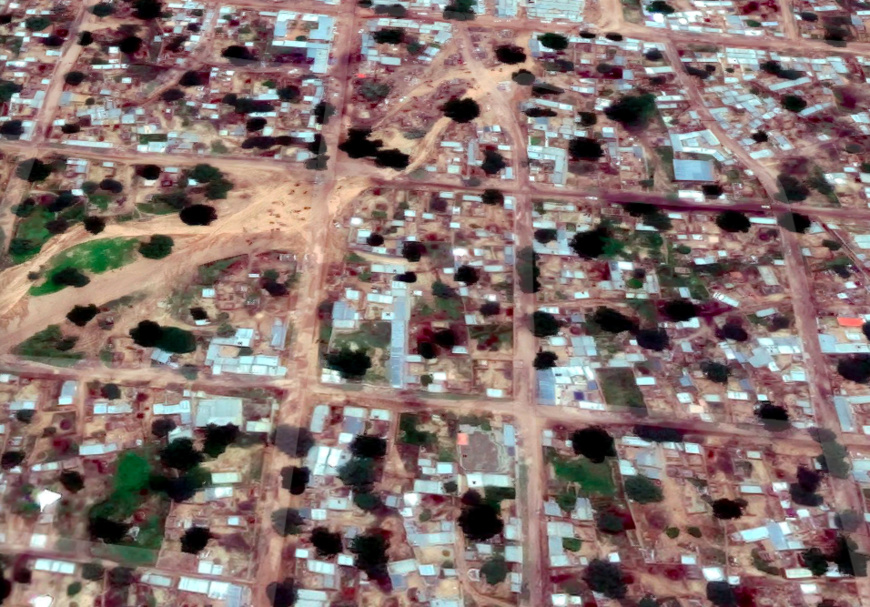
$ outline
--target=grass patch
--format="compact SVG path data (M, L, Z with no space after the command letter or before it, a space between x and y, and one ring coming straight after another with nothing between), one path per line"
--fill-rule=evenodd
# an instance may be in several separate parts
M72 366L83 357L83 353L72 351L77 341L77 337L65 337L58 325L49 325L47 328L35 334L15 347L13 351L16 355L39 362L63 367Z
M64 289L66 285L54 283L50 277L56 272L68 268L74 268L83 272L87 271L96 274L119 268L135 260L138 239L132 238L114 238L93 240L70 248L53 257L50 261L49 277L43 284L34 286L30 290L30 295L39 296L54 293Z
M674 167L673 169L674 151L672 146L661 146L654 149L660 158L662 167L665 172L671 181L675 181Z
M639 409L646 411L646 406L641 392L636 383L636 379L631 369L621 368L598 369L598 376L605 399L608 405L622 408Z
M399 441L406 444L420 446L432 446L438 443L435 433L427 431L422 431L418 429L419 419L417 415L410 413L401 414L399 425L400 435Z
M176 213L178 213L179 210L163 202L146 202L137 204L136 207L138 211L145 214L158 215L166 215Z
M214 285L222 274L234 264L243 260L246 256L238 256L215 261L199 266L198 271L200 284L208 286Z
M616 491L611 468L609 461L598 463L593 463L584 458L569 458L561 456L553 450L549 450L548 459L553 466L556 477L567 483L579 486L576 496L585 497L593 495L606 496L614 496Z
M52 235L45 227L46 223L54 218L54 213L52 213L42 206L37 206L29 216L19 219L16 224L13 236L13 238L25 240L30 243L30 248L25 252L11 254L12 259L15 264L19 264L35 256L41 249L43 245L51 239Z
M335 339L335 348L340 349L344 346L352 343L363 349L384 349L388 347L390 343L391 333L391 323L386 321L365 321L360 324L360 329L352 333L340 334L336 334Z
M512 345L513 339L513 326L509 323L500 323L502 324L480 325L473 325L468 327L470 338L481 343L487 349L493 351L505 348L509 349Z

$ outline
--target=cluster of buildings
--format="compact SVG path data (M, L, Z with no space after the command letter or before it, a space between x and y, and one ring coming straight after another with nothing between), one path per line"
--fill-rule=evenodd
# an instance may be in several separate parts
M838 528L834 510L826 505L811 507L795 503L789 490L799 467L813 467L812 454L760 442L731 447L707 436L704 445L690 441L654 443L630 434L616 437L616 458L606 461L597 481L577 486L558 475L556 468L550 468L549 491L544 506L549 571L552 579L559 579L587 565L594 557L615 563L634 574L633 592L658 594L655 571L669 570L668 596L691 599L704 595L707 582L727 581L734 585L745 585L766 596L774 588L758 583L762 576L775 576L779 582L775 585L776 597L790 596L798 603L812 604L832 593L850 593L850 585L833 566L823 577L814 577L800 556L804 550L824 543L824 538ZM663 500L646 505L627 498L618 488L612 496L609 489L621 487L628 478L642 476L660 488ZM723 498L746 501L741 519L720 522L713 516L711 502ZM573 454L570 439L553 430L543 431L544 450L553 450L562 460L584 459ZM603 512L624 512L632 522L615 535L600 530ZM555 585L550 596L554 605L565 605L571 596ZM561 494L577 492L573 505ZM650 515L653 511L663 514L654 524ZM825 484L817 492L828 497Z
M717 226L713 214L668 212L672 228L661 233L618 208L605 209L555 201L542 201L532 221L536 230L554 230L555 240L535 243L541 275L540 308L565 321L559 334L541 339L541 347L558 355L557 367L537 371L539 403L599 410L622 404L627 390L643 407L706 419L752 420L757 403L768 400L788 405L795 424L810 424L813 418L806 387L807 375L801 340L790 320L789 291L779 243L758 238L758 233L775 226L775 218L752 217L749 233L726 233ZM671 346L659 352L640 347L635 338L625 332L616 337L589 327L589 320L599 305L610 307L637 321L640 328L663 327L669 335ZM575 234L594 229L606 216L614 239L625 243L625 255L611 259L581 260L569 245ZM696 301L700 316L679 322L665 321L657 309L665 302L676 298ZM705 381L697 365L707 359L740 367L725 385ZM726 323L742 325L749 337L745 342L732 341L718 334Z
M700 34L716 34L739 35L757 37L766 36L785 37L778 8L771 9L769 5L758 2L736 2L732 0L679 0L665 3L674 11L661 10L661 4L641 2L646 26Z
M512 388L509 376L512 329L511 311L514 257L512 218L513 197L505 196L504 207L484 205L480 194L384 188L365 192L357 199L349 224L349 249L344 272L332 278L331 349L344 345L371 346L372 374L397 389L416 386L431 392L484 393L497 398L510 396ZM445 329L453 330L456 343L435 360L424 359L417 351L426 334ZM453 276L459 267L467 265L474 269L480 279L474 284L457 283ZM406 243L422 243L427 250L418 261L410 261L402 255ZM498 304L499 313L486 317L480 311L482 304ZM336 371L323 369L323 381L341 381ZM383 236L382 244L369 244L372 235ZM408 273L414 273L413 281L406 281Z

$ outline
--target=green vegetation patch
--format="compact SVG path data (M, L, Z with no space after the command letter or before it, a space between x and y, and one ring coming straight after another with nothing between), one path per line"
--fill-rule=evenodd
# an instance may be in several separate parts
M37 206L29 216L19 218L16 224L13 238L13 242L10 246L10 254L15 264L19 264L36 255L45 243L49 241L52 235L46 228L45 224L55 218L54 214L41 206ZM15 241L21 243L16 246Z
M577 494L581 497L587 497L592 495L609 496L615 495L616 489L610 464L606 461L601 463L593 463L585 458L570 458L561 456L554 450L549 450L548 458L553 467L556 477L564 482L579 485L580 489Z
M83 243L70 248L53 257L49 262L50 268L47 274L48 278L43 284L34 286L30 290L31 295L38 296L54 293L64 289L67 285L57 283L51 279L54 274L64 269L71 268L81 271L86 271L97 274L120 268L136 259L136 251L139 241L135 238L113 238L111 239L98 239Z
M346 345L353 343L358 347L364 349L384 349L388 347L390 343L391 333L391 323L386 321L365 321L360 324L360 329L352 333L335 334L335 348L339 349Z
M509 323L497 323L486 325L473 325L468 327L470 338L479 342L488 350L493 351L503 349L510 349L513 342L513 326Z
M411 445L422 446L432 446L438 443L437 437L433 432L419 430L418 426L420 422L419 418L416 414L410 413L403 413L400 418L399 426L400 434L399 440L403 443Z
M246 256L236 256L201 265L198 269L199 280L200 284L208 286L215 284L223 273L233 265L244 260Z
M16 355L40 362L57 366L71 366L83 357L83 353L72 351L77 341L77 337L64 337L59 325L49 325L47 328L35 334L15 347L13 351Z
M642 409L646 412L646 407L643 396L637 385L635 377L631 369L623 368L598 369L598 376L605 399L609 406L634 409Z

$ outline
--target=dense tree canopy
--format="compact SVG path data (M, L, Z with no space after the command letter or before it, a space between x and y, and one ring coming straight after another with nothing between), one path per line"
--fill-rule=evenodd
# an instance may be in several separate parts
M457 522L467 538L472 541L480 542L488 540L502 532L504 524L500 517L500 512L492 505L483 501L481 497L477 492L470 490L463 497L463 507Z
M645 476L639 475L625 477L624 484L626 495L632 500L642 504L661 502L664 498L662 488L654 481Z
M277 533L283 537L299 534L304 521L301 515L297 510L290 508L282 508L273 512L271 516L271 520L273 528Z
M372 365L371 359L364 350L352 350L347 347L345 347L340 350L326 355L326 364L328 368L338 371L343 379L354 380L361 379Z
M697 311L696 307L691 301L684 299L670 300L664 304L663 309L664 314L671 320L676 322L687 321L697 316Z
M273 607L292 607L296 602L298 595L295 582L292 578L286 578L281 582L273 582L268 585L266 589L266 594L272 606Z
M81 327L85 326L89 322L98 314L99 309L95 304L90 304L85 306L76 305L67 313L66 318L75 325Z
M592 138L586 137L576 137L570 140L568 150L571 157L576 160L581 160L594 161L599 159L604 156L604 151L600 142Z
M17 165L15 175L20 178L32 183L43 181L50 176L53 171L53 167L49 164L45 163L40 160L35 158L31 158L23 161Z
M812 222L808 216L798 213L788 212L780 215L777 219L777 223L785 229L792 232L799 233L804 233L808 230Z
M602 427L598 426L592 426L574 431L571 436L572 447L576 455L582 455L594 463L601 463L608 457L615 457L616 455L614 440L610 434Z
M472 98L463 98L453 97L442 106L442 110L445 116L458 123L466 123L472 121L480 115L480 109L478 104Z
M206 434L203 446L203 452L213 458L220 456L225 451L227 447L235 442L240 434L240 430L238 426L231 423L223 425L208 424L205 431Z
M293 457L305 457L308 453L315 443L314 437L310 431L306 428L286 425L282 424L277 427L273 439L273 443L281 452Z
M186 530L181 539L181 548L182 552L190 554L197 554L205 548L209 540L213 537L209 529L204 527L192 526Z
M204 459L203 454L196 450L193 442L190 438L183 437L175 439L166 445L160 452L160 460L163 465L167 467L183 471L187 471L199 465Z
M541 45L549 49L559 51L566 49L570 40L561 34L551 33L546 33L537 37Z
M343 549L342 538L340 533L330 532L328 528L324 527L317 527L312 530L311 537L311 542L315 547L319 556L326 557L341 553Z
M774 431L782 431L788 429L789 425L789 416L786 408L782 406L774 404L768 401L765 401L760 404L755 413L767 430Z
M644 425L636 425L633 430L635 434L641 439L653 442L683 442L685 435L683 431L678 429L658 426Z
M669 337L666 331L660 328L639 329L635 335L638 345L642 348L657 351L664 351L669 347L670 343Z
M533 313L531 319L531 326L533 334L537 337L541 338L558 335L559 328L561 324L555 316L547 312L538 310Z
M719 214L715 221L717 226L722 230L733 233L744 232L748 232L751 226L750 221L746 215L738 211L728 210Z
M591 590L612 599L623 599L626 595L628 590L625 577L619 565L606 560L598 559L591 560L583 575L585 581Z
M558 357L556 353L548 351L541 351L536 354L534 361L534 368L540 370L548 369L555 367Z
M498 61L502 63L512 65L522 63L526 61L526 55L524 51L521 47L511 44L496 46L495 54Z
M174 241L171 237L164 235L152 235L149 241L140 243L139 248L139 252L145 257L151 259L162 259L168 256L172 251L174 245Z
M300 495L304 493L310 480L310 470L306 467L288 466L283 468L280 473L282 480L282 487L287 490L293 495Z
M387 443L386 439L375 436L367 435L357 435L351 443L350 448L354 456L366 458L381 458L385 456L387 452Z
M703 361L700 365L701 370L706 378L713 382L725 384L728 382L728 378L730 374L730 370L727 364L725 364L713 361Z
M599 328L604 331L616 334L620 333L624 331L633 332L637 330L637 322L614 309L602 306L600 306L595 311L589 320Z
M712 502L712 508L714 516L721 520L729 520L739 518L743 516L743 510L746 506L745 500L733 500L726 498L721 498Z
M656 114L655 96L650 93L625 95L606 108L605 113L608 118L617 122L630 129L642 129L646 127Z

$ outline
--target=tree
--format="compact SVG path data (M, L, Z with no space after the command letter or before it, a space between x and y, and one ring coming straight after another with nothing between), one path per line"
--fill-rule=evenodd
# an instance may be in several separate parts
M238 426L230 423L225 425L208 424L206 428L206 435L203 447L203 452L214 459L223 453L227 447L236 441L240 433Z
M105 569L101 563L97 562L90 562L82 565L81 572L82 578L89 581L100 581L104 578Z
M504 206L504 197L503 193L496 189L485 189L481 196L482 203L487 205L494 206Z
M359 569L363 571L371 578L379 583L390 583L386 565L388 561L387 551L389 544L384 534L377 530L372 530L366 533L358 535L352 540L350 549L356 556L354 565Z
M827 558L823 552L818 547L812 547L801 553L801 559L803 562L805 567L811 571L812 575L816 576L820 576L824 575L828 572L829 566Z
M441 108L445 116L458 123L467 123L477 118L480 114L480 109L478 104L471 98L463 98L453 97L444 104Z
M387 443L386 439L369 435L357 435L350 445L350 450L354 456L364 458L381 458L387 455Z
M151 259L162 259L168 256L172 251L174 242L171 237L163 235L152 235L149 241L140 243L139 248L139 252L145 257Z
M452 349L456 344L456 335L450 328L441 330L434 333L433 338L434 342L439 346L446 349Z
M480 167L486 175L494 175L508 166L504 158L496 149L490 148L483 149L484 158Z
M310 431L306 428L291 426L284 424L278 426L274 434L273 443L279 451L293 457L305 457L308 453L315 443L314 438Z
M745 233L749 231L751 224L746 215L740 212L731 210L727 210L719 214L715 221L716 225L722 230L733 233L741 232Z
M137 326L130 330L129 334L137 345L144 347L153 347L157 345L163 335L163 330L159 324L153 321L148 320L144 320L139 322Z
M377 473L374 459L365 457L354 457L338 469L338 475L340 479L345 485L350 486L358 490L369 491L376 481Z
M171 432L176 429L177 425L173 419L168 417L154 419L152 422L151 431L154 436L160 439L165 438Z
M610 119L617 122L630 129L644 129L656 114L655 96L649 92L644 94L627 95L618 100L605 109L605 115Z
M59 478L59 481L64 488L72 493L77 493L84 488L84 478L78 471L68 470L62 472Z
M31 423L35 417L36 411L32 409L21 409L16 411L14 417L17 421L25 425L27 425Z
M411 271L408 271L401 274L396 275L394 278L395 281L403 282L411 284L417 282L417 276L415 272Z
M365 78L360 84L358 90L361 96L368 101L375 103L380 102L388 96L392 88L388 83L380 82L370 78Z
M72 286L76 288L80 288L85 286L91 282L89 278L76 268L72 267L66 267L52 273L50 280L53 283L57 285Z
M680 322L687 321L697 316L697 311L695 306L691 301L682 299L665 302L663 309L665 315L671 320L675 322Z
M16 176L22 179L32 183L43 181L50 176L53 171L52 166L36 158L32 158L19 163L16 169Z
M421 259L422 255L426 253L426 247L421 242L415 241L405 241L402 246L402 256L407 260L413 262L417 262Z
M294 580L290 578L286 578L281 582L273 582L268 585L266 589L266 594L273 607L292 607L296 602L298 594Z
M477 492L470 490L463 497L463 508L457 522L467 538L472 541L479 542L488 540L502 532L504 524L497 509L490 504L483 501L481 497Z
M607 332L617 334L624 331L633 332L637 330L637 323L632 319L615 310L603 306L597 308L590 320L599 328Z
M642 504L661 502L664 496L661 487L656 483L647 477L640 475L636 475L627 477L624 482L625 491L627 496L632 500Z
M516 260L516 269L520 290L524 293L535 293L539 291L541 286L539 280L540 271L537 265L538 256L531 246L520 249L517 253Z
M812 223L811 219L805 215L798 213L789 212L781 214L777 219L777 223L786 230L797 233L805 233Z
M582 455L590 461L594 463L603 463L607 457L615 457L616 455L614 440L604 428L599 426L590 426L590 427L574 431L571 436L572 447L576 455Z
M18 140L25 131L21 120L9 120L0 124L0 135L13 140Z
M521 69L512 74L512 80L518 84L522 86L531 86L535 83L536 79L533 73L525 69Z
M341 534L337 533L331 532L325 527L320 526L313 529L311 535L311 541L317 551L319 557L327 557L341 553L343 549L342 538Z
M203 75L195 71L186 71L181 77L178 82L179 86L186 87L191 87L202 86L204 83Z
M438 353L438 349L432 342L419 342L417 348L418 354L423 358L427 360L431 360L437 357Z
M84 47L88 46L93 43L93 35L88 31L81 32L79 37L78 44Z
M48 17L42 16L32 16L24 20L24 25L27 30L37 32L44 30L51 25L51 21Z
M730 520L742 517L746 502L742 500L733 500L726 498L722 498L712 502L712 508L714 516L718 519L723 520Z
M76 326L83 327L98 314L99 310L95 304L90 304L86 306L75 305L65 317Z
M106 223L104 219L95 216L85 217L84 226L87 231L93 234L98 234L102 232L105 228Z
M298 535L301 531L301 527L305 521L297 510L289 508L283 508L273 512L271 516L271 520L274 530L283 537L291 535Z
M837 372L845 379L858 383L867 383L870 378L870 356L866 355L857 355L846 358L841 358L837 365Z
M536 241L542 244L546 244L553 241L557 239L557 230L553 229L545 228L541 228L534 231L534 237Z
M372 33L372 37L376 44L402 44L405 40L405 30L397 27L391 28L383 28Z
M531 321L531 328L534 335L539 338L554 336L558 335L559 329L561 325L554 315L544 311L536 311L532 314Z
M571 157L576 160L580 160L595 161L604 156L604 151L602 145L594 139L587 137L576 137L570 140L568 150Z
M188 471L199 465L204 459L203 455L195 449L193 441L190 438L182 437L173 440L161 450L159 454L161 462L164 466L182 471Z
M498 61L505 64L512 65L526 62L526 55L522 48L518 46L510 44L497 46L495 50L495 55Z
M556 353L547 351L541 351L536 354L534 361L534 369L543 370L555 367L558 357Z
M787 110L796 113L800 112L806 108L808 104L806 100L797 95L785 95L781 101L781 106Z
M50 234L59 234L63 233L69 229L70 225L69 221L61 217L45 222L45 227L46 231Z
M712 361L703 361L700 365L701 370L707 379L716 383L727 384L730 373L729 367L725 364Z
M748 341L749 337L748 333L736 322L729 321L719 329L717 329L716 334L720 339L727 339L740 342Z
M868 556L857 552L857 545L851 539L842 534L837 537L833 550L827 557L830 562L834 564L842 575L857 577L866 577Z
M589 563L584 574L584 580L592 591L602 594L607 597L613 599L621 599L625 597L627 593L627 587L624 576L620 567L615 563L609 561L598 559L594 559Z
M788 429L789 425L789 416L786 408L782 406L774 404L768 401L763 401L756 410L756 415L767 430L776 432Z
M457 282L462 282L469 286L470 286L478 282L479 276L476 269L468 265L462 265L455 271L454 277Z
M336 108L327 102L322 101L314 107L313 113L316 123L322 125L327 124L331 116L335 115L336 111Z
M130 528L128 524L116 522L104 517L90 517L88 523L88 528L90 536L94 539L99 539L109 544L118 544L125 538Z
M505 580L509 571L507 563L503 557L499 556L494 556L487 560L480 568L480 575L483 577L487 584L494 585L498 584Z
M718 607L733 607L737 605L737 597L733 587L726 581L709 581L706 587L706 596L708 600Z
M113 3L107 2L100 2L92 7L91 10L92 14L93 14L99 18L102 18L110 16L115 12L115 8Z
M497 315L501 313L500 304L496 301L487 301L480 305L479 311L483 317L488 317Z
M133 13L134 17L143 20L150 20L155 19L161 15L163 11L162 4L157 0L134 0L133 5L134 9Z
M326 364L328 368L338 371L340 375L343 379L355 380L362 379L372 364L370 357L366 354L364 350L352 350L347 347L343 347L340 351L327 354L326 359Z
M276 92L282 101L296 102L301 96L301 91L299 87L291 85L286 86L278 88Z
M187 528L180 541L182 553L197 554L205 548L208 542L213 536L208 528L195 526Z
M685 434L682 430L664 427L647 425L636 425L633 430L635 435L644 440L655 442L683 442Z
M579 257L586 259L592 259L597 258L610 252L610 245L613 241L609 230L602 225L592 230L577 232L569 243L569 245Z
M657 351L662 351L668 348L670 344L667 332L661 328L640 329L635 335L638 345L642 348Z
M538 36L538 40L542 46L557 51L565 50L569 43L569 39L562 35L554 33L546 33Z
M194 204L182 209L179 214L180 219L187 225L200 226L207 226L217 219L217 214L214 208L208 205L200 204Z

